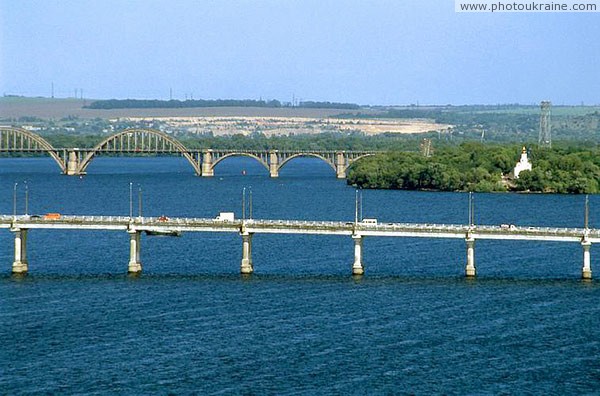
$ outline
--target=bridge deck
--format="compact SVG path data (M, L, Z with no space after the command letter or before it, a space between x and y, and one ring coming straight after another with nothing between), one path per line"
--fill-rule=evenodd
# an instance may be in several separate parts
M600 242L600 229L545 227L512 227L489 225L420 224L416 223L385 223L373 224L333 221L278 220L256 219L227 221L203 218L173 218L163 219L155 217L99 216L84 216L64 215L58 219L21 215L16 216L0 215L0 228L45 229L117 230L126 231L191 232L237 232L281 234L353 235L387 237L465 238L467 236L477 239L504 240L524 240L574 242L581 242L584 238L591 243Z

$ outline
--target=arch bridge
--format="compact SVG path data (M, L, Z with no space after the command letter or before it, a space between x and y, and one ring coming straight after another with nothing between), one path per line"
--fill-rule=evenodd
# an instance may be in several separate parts
M34 154L47 153L57 163L63 173L66 173L67 150L54 148L51 144L42 137L25 129L16 127L0 127L0 153L30 153Z
M378 151L311 150L233 150L213 149L189 150L179 141L167 133L158 130L137 128L127 129L110 136L92 148L55 148L48 142L40 136L22 128L8 127L0 127L0 152L15 153L47 153L55 160L64 174L71 175L83 175L94 158L99 155L158 155L162 154L179 155L185 158L190 164L197 175L205 177L214 177L214 169L221 161L234 156L243 156L255 159L269 171L270 176L274 178L278 177L280 169L294 159L300 157L312 157L320 159L329 165L335 171L337 178L345 178L348 168L355 162L364 157L376 154Z
M376 154L376 151L351 151L329 150L220 150L208 149L201 152L202 156L201 159L202 169L201 176L208 177L214 176L214 169L216 165L225 159L234 156L244 156L254 158L266 168L272 178L277 178L281 169L292 160L299 157L311 157L320 159L329 165L336 173L337 178L345 178L348 168L356 161L364 157Z

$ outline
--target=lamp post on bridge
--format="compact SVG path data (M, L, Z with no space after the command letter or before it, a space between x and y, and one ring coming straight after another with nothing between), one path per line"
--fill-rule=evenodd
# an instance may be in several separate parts
M246 214L248 214L248 219L252 219L253 215L252 198L252 191L251 187L248 187L248 200L246 200L246 187L243 187L242 194L242 219L245 220L246 218Z
M359 221L362 221L362 190L358 186L355 190L355 223L356 225Z
M587 231L589 228L589 195L586 195L585 199L584 218L584 227Z
M14 183L13 192L13 217L16 218L17 206L17 189L18 183L16 182Z
M252 189L253 188L249 187L249 219L252 219L253 217L253 209L252 204L253 206L252 195Z
M13 188L13 217L17 218L16 217L17 215L17 198L18 182L15 182ZM25 187L24 206L24 214L28 216L28 204L29 196L28 185L27 181L24 181L23 183Z
M133 215L133 196L132 187L133 183L131 181L129 184L129 216L130 220L132 219Z
M28 186L27 181L24 181L25 189L25 215L28 215L28 198L29 200Z
M247 188L243 187L242 194L242 220L245 220L246 199L246 189Z
M138 218L142 219L142 189L140 184L138 184Z
M469 195L469 227L473 226L474 224L474 205L473 194L470 190Z

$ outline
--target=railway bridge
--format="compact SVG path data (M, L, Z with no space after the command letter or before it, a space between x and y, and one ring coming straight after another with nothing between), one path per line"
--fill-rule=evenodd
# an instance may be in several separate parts
M221 161L234 156L243 156L255 159L269 171L270 177L277 178L282 167L297 157L315 157L327 163L335 172L337 178L345 178L347 171L351 165L362 158L378 153L378 151L314 150L253 150L241 149L237 150L211 149L190 150L172 136L159 130L135 128L123 130L108 137L92 148L55 148L44 138L25 129L14 127L0 127L0 153L47 154L56 162L63 174L70 175L83 175L87 173L87 168L95 157L102 155L122 156L127 155L179 155L187 160L198 176L209 177L214 176L215 168Z

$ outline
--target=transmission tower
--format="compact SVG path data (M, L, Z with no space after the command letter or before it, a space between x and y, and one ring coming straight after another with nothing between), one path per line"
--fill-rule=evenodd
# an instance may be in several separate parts
M540 147L551 147L551 124L550 120L551 116L551 101L542 101L540 105L541 112L540 115L539 140L538 142Z
M421 142L420 146L421 154L425 157L431 157L433 154L433 147L431 139L425 138Z

